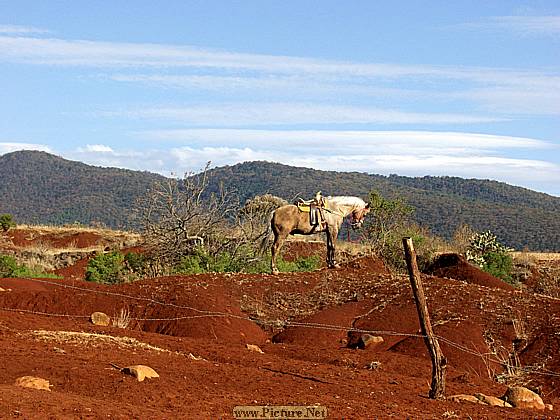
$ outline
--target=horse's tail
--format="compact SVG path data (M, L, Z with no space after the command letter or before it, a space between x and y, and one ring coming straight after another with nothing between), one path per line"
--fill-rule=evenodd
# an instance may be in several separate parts
M272 211L267 218L267 226L266 230L262 233L262 239L260 244L258 250L259 255L264 255L270 247L271 245L273 234L272 226L272 222L274 215L275 211Z

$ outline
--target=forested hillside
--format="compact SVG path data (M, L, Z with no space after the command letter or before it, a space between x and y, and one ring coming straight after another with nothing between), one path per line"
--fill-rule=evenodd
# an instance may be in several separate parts
M50 224L61 224L77 222L88 224L99 222L110 227L116 228L129 226L132 207L137 198L146 192L152 182L163 177L151 173L111 168L96 167L73 161L66 160L44 152L32 151L21 151L0 156L0 213L10 213L20 222Z
M527 248L534 250L560 250L560 198L495 181L449 177L432 177L412 178L393 175L385 176L351 172L328 172L264 162L250 162L211 170L215 185L222 183L228 189L236 189L243 200L267 192L291 200L297 195L312 197L318 189L326 195L355 195L366 198L370 190L375 189L388 198L402 197L416 209L414 217L417 222L429 228L432 233L449 239L463 222L478 230L490 229L506 244L517 249Z
M211 189L216 190L220 184L238 195L241 203L255 195L270 193L292 201L297 195L308 198L320 190L326 195L356 195L365 198L373 188L388 198L402 197L415 208L415 220L439 236L450 238L459 226L465 223L478 230L490 229L507 245L520 249L527 247L532 250L560 250L560 198L494 181L448 177L432 177L412 178L393 175L385 176L353 172L329 172L265 162L249 162L210 170ZM78 221L85 224L97 222L113 227L131 227L133 222L131 215L138 197L144 195L154 181L166 179L161 176L146 172L96 167L63 159L43 152L26 151L0 155L0 213L12 213L18 222L61 224Z

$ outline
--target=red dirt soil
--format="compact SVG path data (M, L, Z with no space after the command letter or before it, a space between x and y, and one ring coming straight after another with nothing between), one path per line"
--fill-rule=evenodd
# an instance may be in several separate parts
M508 290L515 290L514 287L472 265L463 256L456 254L450 253L441 255L424 271L428 274L440 277L451 278L464 281L468 283Z
M557 377L543 374L547 371L559 372L560 301L507 288L495 288L432 276L423 278L433 327L448 360L446 396L461 393L501 396L507 387L490 379L487 370L503 371L497 362L485 363L481 355L497 345L512 348L515 337L512 320L522 321L527 340L518 346L522 364L539 366L537 371L518 378L543 394L545 402L554 404L554 411L539 412L428 399L431 363L419 334L417 316L407 277L390 275L379 261L368 257L346 263L340 269L281 275L211 274L155 278L112 287L88 283L76 277L79 271L68 270L68 277L62 280L0 279L0 339L0 417L45 418L233 418L232 409L239 405L324 405L329 411L329 418L539 418L560 416L560 399ZM102 311L113 317L125 308L133 319L127 328L93 326L88 319L91 312ZM111 362L119 366L142 364L154 367L161 377L140 382L112 367ZM383 336L384 342L362 350L347 348L347 342L356 333L352 328ZM15 379L28 374L50 380L52 392L15 387ZM148 348L130 340L118 342L103 336L65 335L61 332L95 333L113 337L130 337L154 347ZM246 344L258 344L264 353L247 350ZM50 336L37 330L53 332Z
M100 235L93 232L77 232L64 234L56 233L52 233L38 234L35 230L27 229L13 229L8 232L6 236L10 239L13 244L18 247L26 247L39 244L44 244L54 248L86 248L105 244L108 242Z

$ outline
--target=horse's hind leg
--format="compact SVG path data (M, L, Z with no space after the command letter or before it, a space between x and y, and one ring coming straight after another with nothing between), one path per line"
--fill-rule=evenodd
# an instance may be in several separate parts
M271 268L272 274L278 274L279 272L276 266L276 258L281 247L282 247L283 243L287 236L287 235L282 234L281 232L276 232L275 230L274 235L274 241L271 250Z

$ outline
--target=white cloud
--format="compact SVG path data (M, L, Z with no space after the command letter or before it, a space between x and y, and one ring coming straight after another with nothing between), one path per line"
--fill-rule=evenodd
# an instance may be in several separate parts
M11 152L23 150L30 150L43 151L53 153L50 147L46 145L42 144L27 143L21 142L0 142L0 154L10 153Z
M170 68L174 67L198 69L226 69L240 73L249 71L280 75L288 74L322 76L320 77L371 78L393 80L405 78L433 78L463 80L482 83L495 82L513 84L538 81L549 84L551 78L558 78L557 73L552 73L495 68L425 65L404 65L385 63L371 63L349 62L302 57L229 52L185 45L181 46L161 44L105 42L95 41L36 38L8 36L0 36L0 60L40 64L73 66ZM122 75L114 77L127 78Z
M560 36L560 16L550 15L548 16L501 16L490 18L488 22L484 22L480 24L484 27L490 28L507 30L519 35L528 36Z
M100 116L121 117L175 121L190 125L233 126L249 126L279 124L366 124L370 123L385 124L466 124L503 121L503 118L463 114L429 113L422 113L355 106L339 106L318 104L296 103L233 103L229 104L197 105L180 108L147 108L130 111L116 111L98 112Z
M171 88L206 90L214 93L235 92L278 96L291 97L304 95L350 95L380 98L396 99L432 100L445 101L466 99L481 104L482 109L508 114L513 113L560 115L559 107L551 103L560 93L560 76L556 69L546 71L480 67L424 65L404 65L385 63L367 63L274 55L240 53L183 45L108 42L38 38L19 36L0 36L0 61L47 65L96 67L122 69L118 74L105 74L104 78L120 82L149 84ZM554 27L557 17L550 17L549 27ZM513 22L513 17L502 17L502 22ZM171 68L180 74L168 74ZM140 68L145 74L134 74ZM522 100L530 94L530 102ZM398 114L389 116L398 119Z
M99 144L92 144L94 145L87 144L84 148L80 148L76 149L80 152L84 152L103 153L112 153L113 151L114 150L110 147L105 145Z
M530 149L540 149L554 147L551 143L536 139L520 137L461 132L407 131L330 130L257 130L235 129L170 129L139 132L137 136L147 139L178 142L186 144L223 145L233 146L241 144L251 147L265 148L273 150L289 148L308 149L308 153L354 153L358 151L365 153L377 153L381 150L404 151L417 150L430 151L434 150L463 153L468 153L473 150L489 150L525 148Z
M18 35L26 34L24 35L31 34L42 34L49 33L50 31L33 27L28 26L12 25L6 25L0 24L0 34L20 34Z

